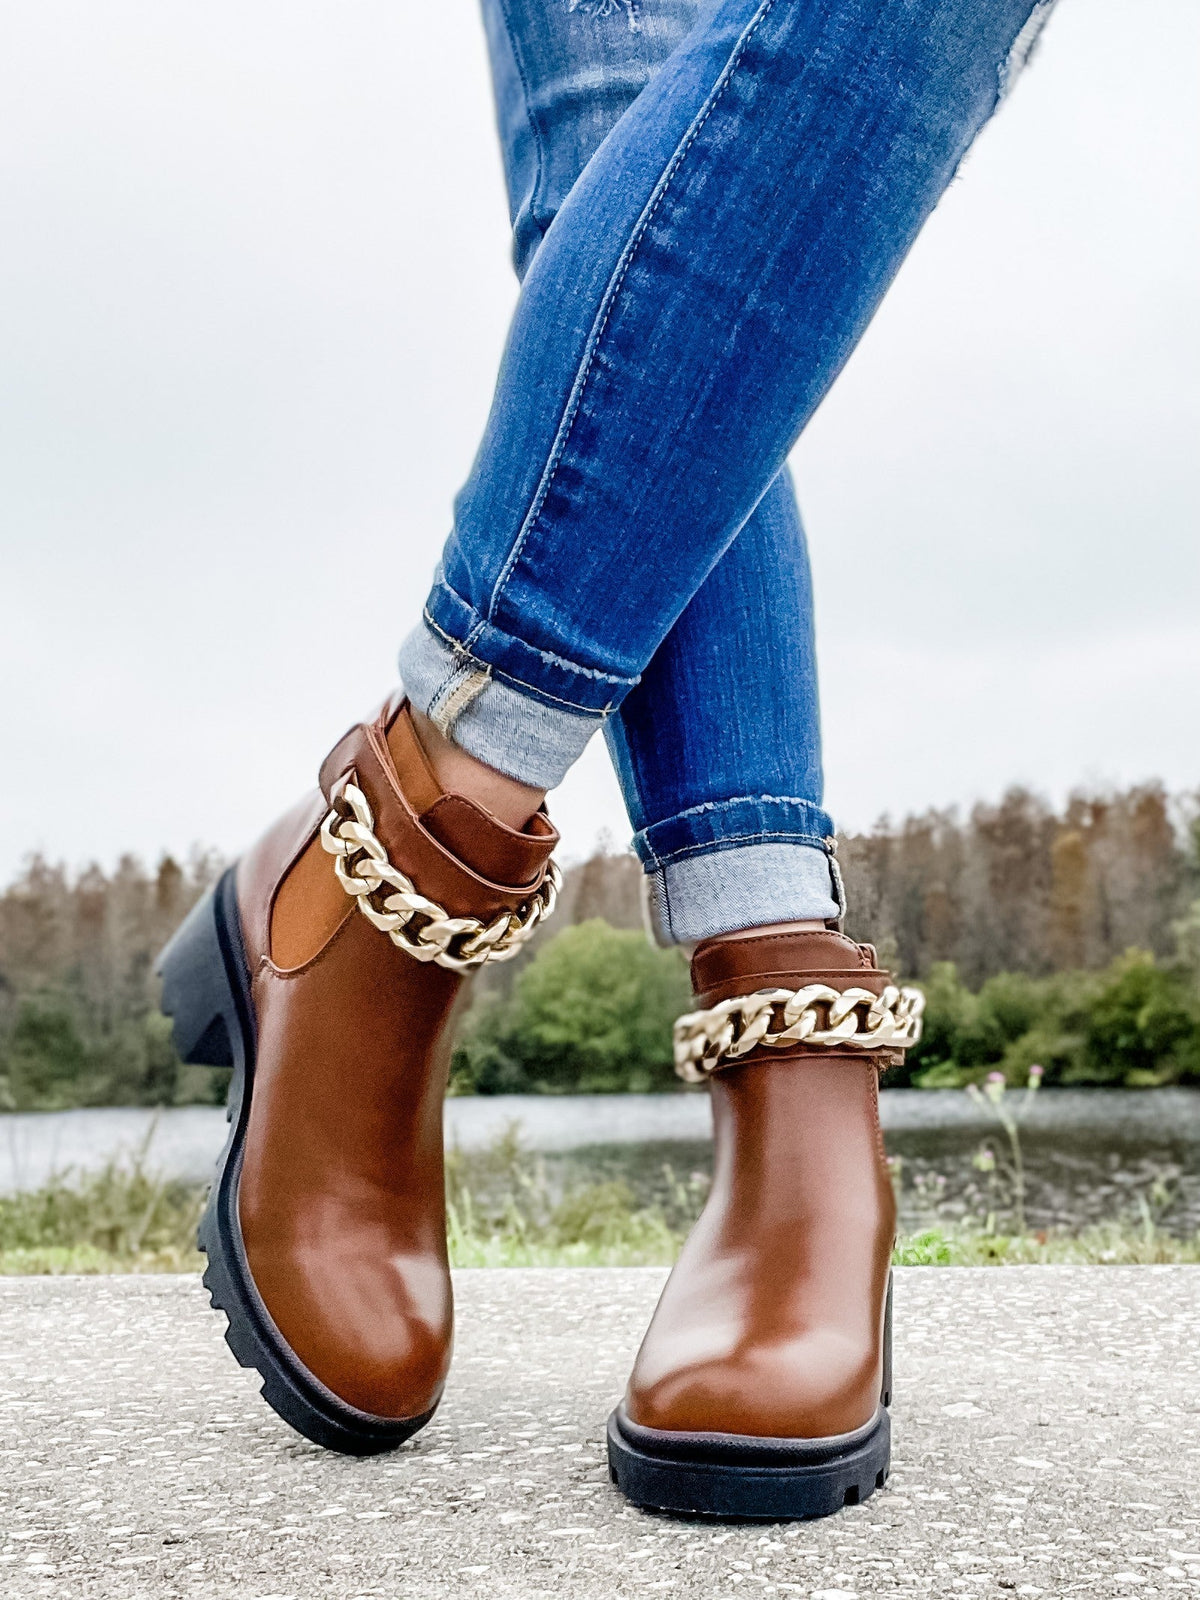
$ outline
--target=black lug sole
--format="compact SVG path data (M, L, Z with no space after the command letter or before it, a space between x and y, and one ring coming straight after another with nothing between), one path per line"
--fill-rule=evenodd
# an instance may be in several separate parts
M393 1420L373 1416L345 1403L302 1365L276 1328L252 1281L242 1239L237 1202L239 1180L254 1075L255 1029L249 970L241 935L233 868L194 908L159 957L156 968L163 980L162 1011L172 1019L174 1043L181 1059L188 1064L233 1067L227 1114L230 1127L199 1229L198 1244L209 1260L203 1278L212 1306L227 1316L226 1342L240 1364L261 1374L263 1398L291 1427L317 1445L357 1457L396 1449L430 1420L433 1410L414 1418Z
M768 1439L741 1435L676 1433L646 1428L630 1421L623 1403L609 1417L607 1432L609 1471L613 1483L636 1506L683 1516L770 1521L820 1518L862 1502L886 1483L890 1468L891 1434L889 1411L892 1386L892 1288L889 1280L884 1330L883 1393L874 1419L854 1433L823 1439Z
M863 1501L886 1482L890 1461L890 1418L882 1405L868 1428L835 1439L804 1441L753 1439L745 1436L666 1433L640 1427L629 1420L621 1405L608 1422L608 1454L611 1479L632 1504L678 1515L764 1521L808 1519L826 1516Z

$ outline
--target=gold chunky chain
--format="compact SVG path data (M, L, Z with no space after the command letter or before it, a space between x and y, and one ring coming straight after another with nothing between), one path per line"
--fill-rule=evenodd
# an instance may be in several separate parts
M713 1008L684 1015L675 1023L674 1048L676 1072L685 1082L702 1082L724 1062L736 1060L758 1046L781 1047L800 1044L812 1048L844 1048L855 1050L904 1049L917 1043L926 999L919 989L887 986L879 997L858 986L841 991L816 982L799 990L766 989L720 1002Z
M350 774L331 794L331 809L322 823L320 835L324 848L334 856L334 870L344 890L355 899L358 909L397 946L421 962L432 962L458 972L468 972L488 962L510 960L554 908L562 876L554 860L549 860L545 877L538 889L518 909L501 911L487 924L474 917L451 917L442 906L422 895L409 877L388 861L386 850L375 834L372 808Z

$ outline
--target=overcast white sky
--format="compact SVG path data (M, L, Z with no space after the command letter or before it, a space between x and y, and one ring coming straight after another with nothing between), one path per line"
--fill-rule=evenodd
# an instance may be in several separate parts
M323 0L0 0L0 751L0 882L36 847L75 863L207 843L232 854L311 781L325 748L393 683L395 648L416 615L483 417L514 291L480 32L472 0ZM1058 797L1073 785L1161 777L1176 790L1200 785L1200 558L1197 456L1200 9L1194 0L1062 0L1038 59L930 224L883 311L796 453L817 574L830 806L845 823L994 795L1017 779ZM628 836L601 743L596 740L555 806L570 855L586 852L601 827Z

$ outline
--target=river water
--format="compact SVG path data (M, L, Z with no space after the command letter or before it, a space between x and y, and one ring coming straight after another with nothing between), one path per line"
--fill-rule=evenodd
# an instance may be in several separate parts
M1026 1173L1027 1219L1031 1227L1073 1229L1088 1223L1149 1214L1176 1232L1200 1231L1200 1091L1168 1089L1152 1091L1046 1090L1031 1101L1021 1122L1020 1145ZM676 1210L681 1192L699 1196L711 1171L709 1106L704 1092L673 1095L507 1096L451 1099L446 1106L447 1143L467 1152L486 1149L512 1129L526 1151L538 1153L554 1186L565 1190L586 1182L621 1179L644 1201L666 1203ZM0 1115L0 1193L36 1189L48 1181L137 1160L162 1177L204 1183L225 1135L224 1113L217 1108L185 1107L160 1110L108 1109ZM1007 1138L992 1116L959 1091L884 1090L880 1101L886 1144L895 1166L905 1231L943 1220L979 1219L1011 1206L1011 1182L1004 1169L1011 1154ZM991 1151L997 1170L986 1170L981 1151ZM1008 1099L1019 1110L1021 1094Z

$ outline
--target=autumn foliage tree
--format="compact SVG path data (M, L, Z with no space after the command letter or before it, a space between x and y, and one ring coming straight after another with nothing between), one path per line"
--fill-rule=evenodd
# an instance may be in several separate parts
M1025 789L1013 789L996 805L978 804L964 821L954 811L932 811L893 826L885 819L868 833L845 835L840 848L849 901L848 932L880 944L906 976L922 976L937 962L951 961L972 988L1001 971L1041 974L1077 968L1099 970L1133 947L1166 958L1174 948L1174 926L1200 895L1200 863L1195 826L1196 797L1172 802L1160 785L1146 785L1112 796L1073 796L1060 814Z
M158 982L152 971L155 956L191 906L213 879L218 865L212 857L197 854L185 867L166 856L152 874L132 857L124 857L110 875L93 865L76 876L38 856L0 897L0 1103L10 1109L50 1109L83 1104L170 1104L182 1099L211 1099L223 1092L223 1085L202 1069L182 1069L170 1044L169 1026L158 1012Z
M930 1000L926 1035L901 1077L946 1084L997 1066L1018 1081L1033 1059L1046 1067L1049 1082L1154 1083L1200 1081L1200 796L1171 799L1158 784L1112 794L1075 794L1059 812L1024 788L969 812L932 811L841 838L840 855L849 896L848 932L876 943L886 965L925 984ZM185 866L166 856L152 872L127 856L108 874L95 865L77 874L35 856L0 898L0 1110L107 1104L161 1105L220 1100L225 1088L221 1073L179 1065L158 1007L154 956L220 868L215 857L197 853ZM605 848L568 872L557 916L516 961L481 972L457 1059L458 1086L483 1090L665 1088L671 1084L670 1023L687 1001L686 969L679 952L657 952L643 939L639 865L628 853Z

